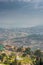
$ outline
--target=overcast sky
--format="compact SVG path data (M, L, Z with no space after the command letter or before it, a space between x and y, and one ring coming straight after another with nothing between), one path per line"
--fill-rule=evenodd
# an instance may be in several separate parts
M0 27L5 27L7 28L12 27L10 28L15 27L30 27L38 25L43 25L43 0L0 0Z

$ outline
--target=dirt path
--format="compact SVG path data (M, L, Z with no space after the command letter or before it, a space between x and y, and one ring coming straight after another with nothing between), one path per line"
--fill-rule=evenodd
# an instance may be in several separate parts
M5 64L0 64L0 65L4 65Z

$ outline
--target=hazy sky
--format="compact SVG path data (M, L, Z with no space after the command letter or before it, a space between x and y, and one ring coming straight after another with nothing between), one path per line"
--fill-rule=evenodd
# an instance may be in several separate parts
M5 28L12 27L29 27L39 25L43 25L43 0L0 0L0 27L7 27Z

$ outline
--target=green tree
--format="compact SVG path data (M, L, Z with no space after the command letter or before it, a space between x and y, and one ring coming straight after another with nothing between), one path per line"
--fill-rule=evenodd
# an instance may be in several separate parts
M31 54L31 49L29 47L25 49L24 53L25 55L30 54Z
M14 62L12 62L12 65L17 65L17 61L16 56Z
M40 51L39 49L35 51L34 54L36 57L36 65L40 65L41 63L41 59L39 59L43 56L42 55L41 49Z
M17 52L22 52L22 47L19 47L17 50Z
M18 64L18 65L22 65L20 61Z
M4 56L0 55L0 60L3 61L3 57Z
M36 50L34 53L35 56L37 57L41 57L42 55L41 50Z

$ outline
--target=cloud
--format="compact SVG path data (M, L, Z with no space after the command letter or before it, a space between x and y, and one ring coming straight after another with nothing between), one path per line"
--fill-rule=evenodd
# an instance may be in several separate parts
M39 6L41 2L42 4L43 0L0 0L2 2L15 2L16 1L21 2L30 3L35 6L32 6L36 9L41 8L43 8L43 5ZM27 8L29 6L27 5L26 5ZM25 7L25 6L24 6L24 7Z
M18 1L29 2L32 0L18 0Z
M11 1L11 2L16 0L0 0L0 2L7 2Z
M38 3L43 1L43 0L16 0L17 1L29 2ZM14 1L15 1L15 0L14 0Z
M42 1L43 1L43 0L0 0L1 1L6 1L4 2L9 1L13 2L11 1L17 1L28 2L38 3Z
M42 6L43 0L38 0L35 5L35 8L39 9L43 9L43 4ZM40 4L41 4L41 5L40 6Z
M38 8L40 3L42 0L32 0L32 4L33 3L35 8Z
M34 5L33 8L35 8L35 9L40 9L40 8L43 9L43 5L40 5L41 3L43 3L43 0L18 0L18 1L29 2L33 5ZM28 5L24 6L24 7L28 7ZM39 5L40 5L40 6Z

